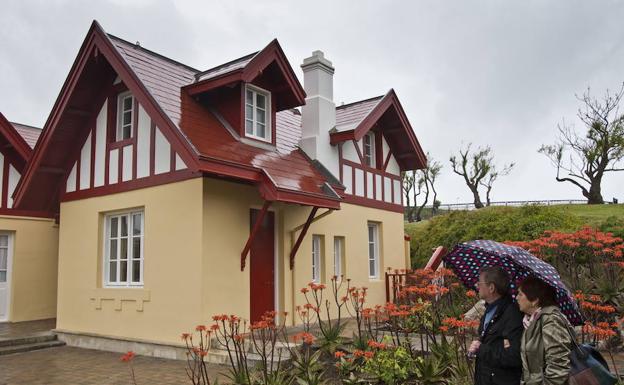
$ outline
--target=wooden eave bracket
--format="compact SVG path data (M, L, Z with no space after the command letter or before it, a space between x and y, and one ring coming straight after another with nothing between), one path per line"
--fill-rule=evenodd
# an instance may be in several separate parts
M298 238L294 244L289 257L289 262L290 270L293 270L294 266L294 259L297 252L311 224L315 219L316 213L320 207L314 206L311 211L305 223L302 228ZM324 216L330 213L333 210L329 210L317 218L316 219L320 219L320 217ZM297 229L293 230L296 231Z
M249 253L251 246L256 235L260 227L268 209L272 202L266 200L260 212L255 221L245 246L241 254L241 271L244 271L246 264L246 258Z

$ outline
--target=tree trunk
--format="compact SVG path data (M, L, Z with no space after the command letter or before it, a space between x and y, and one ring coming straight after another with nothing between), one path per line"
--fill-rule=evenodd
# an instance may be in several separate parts
M479 192L478 192L477 188L473 188L472 186L469 186L473 194L474 200L474 204L476 209L479 209L484 207L484 206L480 198Z
M587 204L604 204L604 200L601 193L601 183L602 175L598 174L594 179L592 179L589 191L586 196L588 200Z
M486 203L487 207L491 206L490 192L491 192L492 187L491 185L487 187L486 198Z
M410 204L410 200L409 195L408 193L406 196L406 200L407 206L406 204L407 214L407 219L409 223L412 223L413 221L413 210Z

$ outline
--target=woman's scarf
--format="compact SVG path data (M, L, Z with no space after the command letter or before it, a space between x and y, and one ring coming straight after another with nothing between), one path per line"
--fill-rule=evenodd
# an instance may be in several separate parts
M533 321L538 318L540 313L541 313L541 308L537 308L531 315L525 314L523 320L523 324L525 331Z

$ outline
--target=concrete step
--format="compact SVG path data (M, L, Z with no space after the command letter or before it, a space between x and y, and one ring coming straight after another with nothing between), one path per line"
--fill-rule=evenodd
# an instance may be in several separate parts
M25 344L4 346L5 347L0 347L0 356L9 354L20 353L37 350L55 347L64 346L65 344L64 342L56 340L41 342Z
M30 344L48 342L57 340L57 336L50 332L41 332L39 333L34 333L29 335L16 337L6 338L0 338L0 348L10 346Z

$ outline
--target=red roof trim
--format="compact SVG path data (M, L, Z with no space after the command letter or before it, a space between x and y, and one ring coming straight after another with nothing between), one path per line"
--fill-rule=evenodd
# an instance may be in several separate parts
M394 107L399 117L403 129L419 162L419 165L424 168L426 165L426 157L415 135L410 123L394 90L392 88L383 98L355 128L350 130L335 132L330 134L330 143L333 145L349 140L359 140L369 131L373 128L375 124L389 108Z
M177 128L171 121L112 43L109 36L105 33L97 21L93 21L82 45L43 129L42 136L38 142L31 159L14 193L15 207L19 205L25 193L26 186L30 184L41 162L44 153L47 149L67 103L72 94L87 61L91 54L103 53L113 68L146 110L146 111L161 129L161 131L184 161L189 169L194 170L198 169L195 153L188 142Z
M13 147L24 162L28 161L32 154L32 150L25 140L17 131L13 125L6 119L4 115L0 111L0 132L9 142Z

